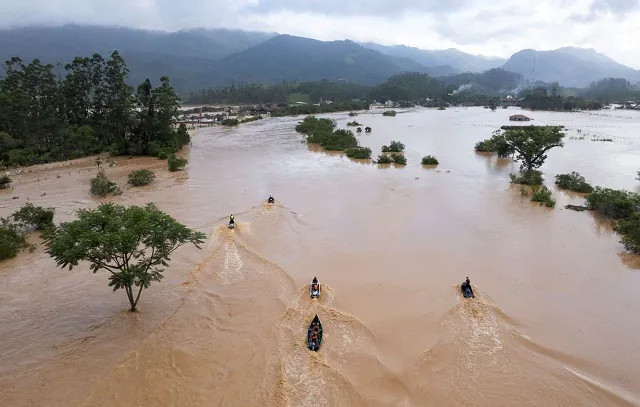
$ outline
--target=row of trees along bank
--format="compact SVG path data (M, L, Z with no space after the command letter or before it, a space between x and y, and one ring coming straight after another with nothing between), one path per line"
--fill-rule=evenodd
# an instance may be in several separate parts
M166 76L160 79L160 85L154 89L148 79L135 89L126 83L128 72L125 62L118 52L113 52L107 61L99 53L87 58L78 57L64 66L64 75L58 76L51 65L44 65L37 59L27 65L17 56L5 62L5 75L0 81L0 166L23 166L77 158L101 152L108 152L115 155L158 155L162 150L166 157L190 141L186 126L176 126L180 101Z

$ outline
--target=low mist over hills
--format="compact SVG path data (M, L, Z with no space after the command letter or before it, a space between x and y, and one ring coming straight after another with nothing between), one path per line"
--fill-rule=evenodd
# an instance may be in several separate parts
M62 64L69 62L76 56L89 56L97 52L105 56L117 49L125 59L130 70L129 81L137 85L149 77L155 84L162 75L169 76L175 88L182 93L193 91L206 87L256 82L266 84L278 83L284 80L339 80L365 84L381 83L392 75L407 71L425 73L439 78L467 72L476 73L495 68L501 68L521 75L528 81L558 82L564 86L583 87L594 81L609 77L624 78L636 84L640 79L640 71L627 67L592 49L568 47L550 51L521 50L507 59L468 54L456 49L438 50L424 50L403 45L388 46L372 43L359 44L352 41L323 41L274 33L221 29L197 29L174 32L153 31L114 27L67 25L60 27L27 27L0 31L0 58L7 59L16 55L29 62L36 57L45 63Z

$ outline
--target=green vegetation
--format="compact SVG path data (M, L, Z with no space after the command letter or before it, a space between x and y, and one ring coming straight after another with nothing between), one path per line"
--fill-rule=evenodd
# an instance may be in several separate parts
M636 180L640 181L640 171L637 172L637 176ZM0 183L1 185L1 181L0 179Z
M182 171L187 164L188 163L187 159L180 157L179 157L174 154L172 154L168 159L168 168L170 172Z
M428 156L424 156L421 161L422 165L427 165L431 166L434 165L438 165L439 163L436 157L431 155L426 155Z
M480 152L487 152L496 153L501 158L506 158L513 155L515 151L512 147L507 141L505 137L499 131L495 131L491 138L479 142L474 146L475 151Z
M591 209L604 216L614 219L630 218L636 212L640 210L640 195L635 193L624 190L616 190L608 188L596 187L593 192L586 196L587 206Z
M263 119L263 117L259 116L253 116L251 117L245 118L239 121L241 123L247 123L257 121Z
M383 116L387 116L394 117L396 116L396 112L394 110L391 110L383 112Z
M532 186L532 192L531 202L537 202L543 204L547 207L551 208L555 207L556 202L550 190L546 186L542 185L543 186Z
M31 230L43 230L52 225L55 211L53 208L45 208L37 206L37 207L30 203L26 203L22 208L11 215L14 221L21 225L26 229Z
M357 133L361 133L362 132L362 128L360 127L359 126L356 130Z
M356 121L351 121L353 122L349 122L348 121L347 126L357 127L355 126L362 126L362 124L361 124Z
M614 226L614 230L621 235L621 242L627 251L637 254L640 254L640 212L636 211L631 217L619 220Z
M349 114L347 114L351 117L354 117L358 115L356 112L349 112Z
M588 183L587 183L585 178L576 172L573 172L569 174L560 174L556 175L556 179L555 184L560 188L569 190L581 193L589 193L593 191L593 187Z
M538 186L543 184L543 180L542 173L537 170L533 170L529 171L524 171L519 174L510 174L511 184L517 184L533 186Z
M380 154L377 159L374 163L379 164L389 164L393 162L394 162L393 158L386 154Z
M35 246L29 244L27 240L27 235L30 231L37 230L45 230L53 225L54 209L50 208L37 207L29 203L20 209L7 218L0 218L0 260L4 260L15 257L21 249L28 248L34 250Z
M405 165L407 164L407 160L405 156L401 154L395 153L391 154L392 161L397 165Z
M128 72L125 62L118 52L113 52L107 61L97 54L89 58L78 57L64 67L65 75L57 75L53 65L44 65L37 59L27 65L17 56L5 62L5 75L0 81L0 161L9 166L25 166L77 158L106 151L116 155L156 155L159 149L166 148L176 151L189 142L189 136L184 126L176 126L180 99L176 95L167 77L160 78L161 86L153 88L148 79L135 89L126 84Z
M372 131L371 127L367 127L369 126L365 127L365 131L366 133L370 133ZM640 178L640 171L638 172L639 176L639 180Z
M381 151L384 152L403 152L405 148L404 144L398 141L391 141L390 145L389 146L383 145Z
M12 179L8 175L4 174L2 175L0 175L0 189L4 189L9 188L11 183L12 183Z
M180 246L190 243L197 247L204 242L206 236L202 233L192 230L161 211L152 202L143 207L135 206L126 207L108 202L93 210L83 209L78 211L78 219L50 229L45 234L46 251L55 261L57 266L71 269L84 261L90 262L90 271L106 270L110 273L108 286L113 287L113 291L124 289L130 304L130 310L135 311L143 289L148 288L152 282L159 282L164 277L163 272L169 264L171 254Z
M326 151L344 151L349 148L354 148L358 147L358 142L354 134L349 130L345 130L341 129L335 130L336 125L335 121L328 119L318 119L313 116L308 116L296 126L296 131L307 135L306 139L308 143L317 144L321 145Z
M240 121L236 118L224 118L220 123L221 125L229 127L236 126L240 124Z
M143 186L148 185L153 182L156 177L152 171L148 169L141 169L132 171L128 175L128 183L133 186Z
M614 230L622 236L620 242L624 245L626 250L640 255L640 194L635 193L624 190L615 190L607 188L596 187L593 192L586 196L587 206L601 215L610 218L614 220Z
M569 111L576 110L597 110L602 109L603 105L599 101L587 100L581 97L571 96L564 96L560 95L560 85L554 84L550 92L544 87L536 87L525 95L521 105L523 108L535 110Z
M90 190L91 194L100 197L104 197L110 194L115 195L120 195L122 192L115 182L110 181L107 177L104 170L100 170L95 177L91 179L91 185Z
M349 148L345 149L345 152L348 157L356 159L370 159L371 157L372 152L370 148L364 147L351 147L353 148Z

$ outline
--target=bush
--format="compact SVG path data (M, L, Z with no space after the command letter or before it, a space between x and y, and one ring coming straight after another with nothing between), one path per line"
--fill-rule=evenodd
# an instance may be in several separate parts
M168 159L168 167L169 171L174 172L183 170L186 165L188 162L187 160L181 157L179 157L174 154L172 154Z
M143 186L148 185L153 182L156 176L151 170L147 169L141 169L132 171L128 175L128 183L133 186Z
M358 142L352 131L340 129L333 132L325 131L327 130L314 130L312 135L307 137L307 142L311 143L320 144L325 150L332 151L343 151L348 148L358 147Z
M25 231L21 229L19 225L3 217L0 221L0 260L3 260L15 257L19 251L21 249L29 246L26 239Z
M362 124L361 124L356 121L351 121L353 122L349 122L348 121L347 126L355 127L358 126L362 126Z
M423 166L424 165L438 165L439 163L435 156L430 155L426 155L428 156L423 157L421 162Z
M358 127L356 131L359 133L363 132L362 131L362 128L360 127Z
M560 174L556 175L556 179L555 184L560 188L582 193L589 193L593 191L593 187L586 182L585 178L576 172L573 172L569 174Z
M13 213L11 216L15 221L26 229L43 230L52 225L53 225L54 212L54 208L44 208L39 206L37 207L30 203L27 203L19 210Z
M407 164L407 160L405 156L401 154L392 154L391 157L394 163L398 165L405 165Z
M393 162L393 158L385 154L380 154L375 162L375 163L380 164L389 164Z
M394 117L396 116L396 112L394 110L391 110L383 112L383 116L389 116Z
M381 151L384 152L401 152L405 149L405 145L402 143L398 141L391 141L390 145L388 146L383 146Z
M537 186L542 185L543 181L542 174L539 170L532 170L530 171L525 171L517 175L512 173L510 176L512 184L520 184L524 185Z
M295 130L300 133L311 135L315 132L333 132L336 126L336 122L330 119L318 119L313 116L308 116L294 128Z
M513 155L515 151L511 145L509 144L504 136L498 132L494 132L493 136L490 138L479 142L474 145L474 150L478 152L486 152L497 153L500 158L505 158Z
M548 207L551 208L555 207L556 202L551 192L545 185L539 187L537 186L533 186L533 193L531 199L532 202L537 202L543 204Z
M232 119L228 118L221 120L221 125L229 127L239 125L240 121L236 118Z
M640 254L640 212L636 212L629 218L620 220L614 225L614 230L622 236L620 241L624 246L627 251L637 254Z
M118 188L117 184L109 180L103 170L100 170L95 178L91 179L91 186L90 191L92 195L103 197L109 194L117 195L121 194L121 190Z
M370 148L364 147L352 147L354 148L349 148L345 150L346 155L351 158L358 159L370 159L371 157L372 150Z
M9 188L11 183L12 183L12 179L7 175L5 174L0 176L0 189L4 189Z
M366 133L370 133L372 131L371 127L367 127L369 126L365 127L365 131ZM640 171L639 173L639 180L640 178Z
M638 194L623 190L617 190L606 188L596 187L593 192L586 196L586 201L589 208L594 210L602 215L617 219L627 218L631 216L640 209L640 195Z

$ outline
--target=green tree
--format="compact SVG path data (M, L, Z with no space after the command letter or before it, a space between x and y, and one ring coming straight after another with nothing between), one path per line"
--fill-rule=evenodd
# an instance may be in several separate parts
M110 203L106 203L93 210L85 209L79 211L77 220L63 223L58 227L49 229L45 235L46 252L55 260L58 267L71 269L82 261L89 261L91 271L105 270L109 272L109 285L113 290L124 289L130 304L130 310L135 311L143 289L148 288L152 282L160 282L170 260L170 256L178 247L190 243L199 248L206 238L204 234L188 228L157 208L152 202L143 207L137 206L126 207Z
M547 157L546 153L553 148L564 146L563 139L565 135L558 126L515 126L502 131L504 132L496 137L505 141L516 154L515 160L521 162L521 170L528 172L535 170L542 166Z

